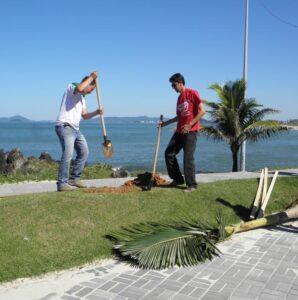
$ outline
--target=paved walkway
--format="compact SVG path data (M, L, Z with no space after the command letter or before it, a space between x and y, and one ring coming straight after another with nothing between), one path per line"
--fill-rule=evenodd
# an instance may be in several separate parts
M92 300L115 299L121 300L140 299L154 300L171 299L191 300L198 299L231 299L235 300L246 299L283 299L294 300L298 299L298 221L265 229L260 229L236 235L229 240L219 245L223 254L212 261L190 268L175 268L161 271L141 270L113 260L95 263L91 265L62 272L52 273L39 278L29 279L21 279L13 282L0 285L0 300L43 300L62 299L66 300L85 299ZM46 188L50 190L55 190L55 182L41 183L44 188L37 189L36 184L31 183L27 185L22 184L0 189L1 196L21 193L22 187L27 187L24 192L42 192ZM247 173L201 174L197 175L198 182L204 182L226 179L250 178L259 177L258 173ZM113 186L122 185L121 180L85 181L90 186ZM298 170L292 170L280 175L298 175Z
M56 185L55 181L46 181L42 182L34 182L14 184L0 184L0 197L32 193L49 192L56 191ZM197 182L202 183L231 179L241 179L258 178L261 174L257 172L228 172L226 173L207 173L197 174L196 177ZM126 181L134 178L119 178L113 179L106 179L84 180L82 181L89 187L114 187L121 186ZM284 170L280 171L279 176L298 176L298 169L293 169L289 170ZM274 172L269 172L269 176L272 176ZM167 176L162 177L168 180L170 179Z

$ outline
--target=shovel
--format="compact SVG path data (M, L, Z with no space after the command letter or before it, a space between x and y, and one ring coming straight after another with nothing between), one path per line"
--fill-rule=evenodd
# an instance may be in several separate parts
M100 114L101 125L103 133L104 142L102 144L103 149L103 153L106 158L111 158L113 153L112 144L111 140L109 140L107 139L107 135L105 125L103 114ZM97 96L98 104L99 109L102 110L102 106L101 102L100 93L99 89L98 78L96 78L96 92Z
M158 156L160 142L161 126L160 124L158 127L157 141L155 149L155 154L154 158L153 167L151 178L147 187L144 187L144 190L147 191L151 190L152 187L154 183L154 177L156 172L156 168ZM160 122L164 121L163 120L163 115L161 115L160 118Z

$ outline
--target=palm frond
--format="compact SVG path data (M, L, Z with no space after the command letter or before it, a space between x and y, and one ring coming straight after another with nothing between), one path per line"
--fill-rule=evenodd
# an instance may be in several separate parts
M211 138L215 140L215 141L219 141L226 140L226 138L223 134L223 132L214 127L208 126L204 126L200 128L199 134L204 134L207 138Z
M245 127L246 127L250 125L263 119L266 115L275 113L280 112L277 110L268 108L264 108L266 109L256 110L253 111L249 114L247 114L248 118Z
M111 233L108 237L114 240L115 244L114 248L121 257L128 260L142 268L149 269L160 269L172 267L176 265L181 266L192 266L207 260L211 260L214 256L218 256L220 252L215 245L218 240L218 229L212 227L208 225L198 222L180 221L180 223L174 225L168 224L143 223L125 228L118 232Z
M255 122L246 128L243 132L243 138L247 140L250 140L255 142L259 140L266 139L278 134L285 132L287 132L290 130L288 127L280 125L281 124L277 121L269 120L262 120L264 121L259 121Z

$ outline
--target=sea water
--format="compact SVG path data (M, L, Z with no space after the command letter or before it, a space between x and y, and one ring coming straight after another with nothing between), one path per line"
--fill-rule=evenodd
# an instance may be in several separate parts
M88 163L102 163L110 165L113 167L122 167L129 170L146 170L150 171L152 167L157 139L157 127L156 123L110 123L106 124L108 137L112 142L113 148L113 155L111 159L106 159L103 154L101 145L103 141L102 132L99 123L92 121L85 121L81 123L81 129L87 140L89 147L89 154ZM2 122L0 125L0 148L7 152L15 148L19 148L25 157L33 156L38 157L43 152L47 152L51 155L53 159L59 160L61 155L61 147L57 136L54 129L54 122ZM298 130L292 130L291 132L280 134L267 140L260 141L256 143L247 142L246 147L246 170L251 171L258 170L265 167L272 168L298 167ZM232 170L232 156L228 145L224 142L216 142L199 134L195 156L196 160L196 168L197 172L227 172ZM164 151L174 131L174 126L169 126L162 128L157 170L163 173L166 169L164 158ZM182 167L182 152L177 156Z

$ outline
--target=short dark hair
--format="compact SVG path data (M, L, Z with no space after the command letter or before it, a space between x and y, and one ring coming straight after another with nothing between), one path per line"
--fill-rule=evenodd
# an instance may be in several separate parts
M85 76L81 81L81 83L88 79L90 76ZM90 84L90 85L95 86L96 84L95 78Z
M170 77L169 81L172 83L176 82L179 83L183 83L183 85L185 85L185 81L183 75L179 73L176 73Z

